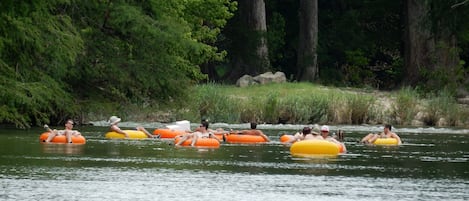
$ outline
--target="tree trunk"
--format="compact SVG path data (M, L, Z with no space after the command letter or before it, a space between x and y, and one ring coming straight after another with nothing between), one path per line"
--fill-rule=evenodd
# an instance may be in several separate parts
M318 76L317 53L318 29L318 4L317 0L300 0L299 19L299 41L297 61L298 71L297 79L304 81L315 81Z
M459 58L456 49L457 47L456 38L447 26L440 24L439 19L431 19L430 14L431 5L430 1L416 0L407 0L406 17L407 15L405 49L405 67L404 84L411 86L415 86L421 84L430 89L434 87L438 88L453 82L452 78L454 77Z
M255 75L266 72L270 69L270 64L268 54L268 48L265 36L267 30L266 19L265 4L264 0L239 0L238 4L240 19L240 26L241 30L239 34L244 36L238 36L235 43L239 43L235 59L233 59L234 67L230 77L237 76L238 78L244 74Z
M404 81L406 85L415 86L422 78L421 74L422 70L426 68L431 66L431 59L430 52L434 49L429 28L425 23L425 17L428 13L429 9L428 5L426 5L425 1L417 0L407 0L407 15L405 49L405 66L406 72Z

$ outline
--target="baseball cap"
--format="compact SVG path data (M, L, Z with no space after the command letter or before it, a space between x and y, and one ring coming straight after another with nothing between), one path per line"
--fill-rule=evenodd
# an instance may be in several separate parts
M327 125L323 125L321 128L321 131L325 131L329 132L329 127Z

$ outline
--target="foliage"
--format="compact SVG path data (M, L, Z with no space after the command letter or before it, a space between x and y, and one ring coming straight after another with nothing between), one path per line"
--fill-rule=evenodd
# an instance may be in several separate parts
M352 95L348 95L347 102L348 107L350 110L351 123L353 124L357 124L366 123L368 120L368 115L370 108L370 106L374 103L375 99L373 97L369 96L364 96L360 94L354 94Z
M2 2L2 11L0 15L0 54L1 70L8 73L2 74L3 82L1 88L11 88L0 100L5 105L0 113L0 122L13 123L20 127L28 127L31 122L38 124L52 120L74 117L83 110L87 114L89 109L77 107L73 103L75 98L82 100L90 99L100 102L112 101L119 104L137 104L143 107L164 101L176 102L186 96L185 90L191 85L207 78L200 70L199 66L210 61L221 61L227 53L213 46L222 28L233 14L236 4L227 0L218 0L202 1L198 0L180 1L175 0L169 1L154 0L146 1L90 1L55 0L44 2L20 2L8 1Z
M418 107L417 109L419 96L418 91L409 87L405 87L400 90L397 93L395 102L393 104L394 117L395 117L398 124L402 125L406 125L410 124L414 117L417 113L418 111Z
M26 128L32 125L42 125L50 120L63 121L67 117L73 117L77 112L78 108L74 103L73 97L68 91L70 86L66 83L78 73L70 68L83 50L83 41L79 35L77 30L73 27L71 18L59 12L56 7L69 2L67 1L38 2L32 3L7 1L2 3L2 11L0 15L0 50L1 92L0 101L2 108L0 115L0 122L12 123L21 128Z
M326 89L305 83L286 83L282 84L271 84L267 86L254 86L246 88L239 88L215 84L202 85L198 85L195 90L195 94L201 94L196 98L190 100L184 107L188 113L179 117L189 119L194 119L198 121L201 117L210 119L212 121L234 123L254 121L273 124L280 123L307 124L314 123L366 123L375 100L372 96L360 94L355 94L345 93L338 90ZM340 119L345 119L345 121L339 122Z
M464 110L461 110L452 95L448 90L443 90L435 94L429 94L428 101L428 105L426 108L426 112L427 114L424 120L427 125L437 125L442 117L449 126L455 126L458 120L467 118L464 113L468 111Z

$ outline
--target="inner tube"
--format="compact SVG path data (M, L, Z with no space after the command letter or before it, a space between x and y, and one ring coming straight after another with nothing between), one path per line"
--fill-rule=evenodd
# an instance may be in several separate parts
M225 137L225 141L229 143L241 143L246 144L259 143L263 143L267 142L262 136L254 135L233 134L227 134Z
M311 156L326 155L330 155L334 156L339 154L340 150L339 145L335 144L337 143L330 142L326 140L302 140L304 141L294 142L290 148L290 153L295 156L307 157Z
M157 128L159 129L155 129L153 132L154 135L158 135L160 139L161 138L175 138L176 136L183 135L185 132L186 131L178 130L163 128Z
M56 135L51 141L50 143L63 144L67 144L67 140L65 135ZM72 144L84 144L86 143L86 139L81 135L77 136L71 135ZM40 135L39 139L41 143L45 143L45 141L48 137L50 133L51 132L45 132Z
M280 137L280 142L284 143L289 141L295 137L293 135L285 134Z
M398 140L395 138L380 138L376 139L373 143L375 145L387 145L389 146L394 145L398 145Z
M220 143L218 140L211 138L198 138L195 144L195 147L201 147L214 148L218 148L220 147ZM189 138L180 145L183 146L191 146L192 140L192 138ZM174 142L175 144L179 142L181 138L180 136L176 137Z
M224 136L228 135L227 134L226 131L214 131L216 132L212 134L219 140L223 140Z
M125 132L129 135L129 138L125 138L125 135L123 134L118 133L113 131L112 132L108 132L105 134L105 138L110 139L139 139L148 138L148 137L144 132L135 130L122 130Z

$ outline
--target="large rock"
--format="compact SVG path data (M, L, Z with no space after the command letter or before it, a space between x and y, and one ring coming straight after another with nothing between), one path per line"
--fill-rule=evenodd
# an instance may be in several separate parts
M236 85L239 87L244 87L255 84L259 84L278 83L282 83L287 81L285 74L282 72L277 72L274 74L271 72L267 72L254 77L247 75L245 75L238 79Z
M236 86L241 87L245 87L251 85L256 84L256 83L253 78L253 77L249 75L245 75L243 76L237 80L236 85Z

